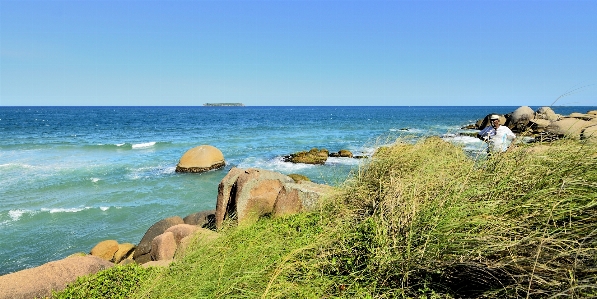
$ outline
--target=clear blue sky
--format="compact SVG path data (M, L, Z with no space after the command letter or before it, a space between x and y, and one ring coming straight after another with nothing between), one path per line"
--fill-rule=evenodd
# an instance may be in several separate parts
M597 1L215 1L56 1L0 0L0 105L201 105L207 102L242 102L248 105L511 105L549 106L558 96L579 87L591 85L560 99L556 105L597 105L597 82Z

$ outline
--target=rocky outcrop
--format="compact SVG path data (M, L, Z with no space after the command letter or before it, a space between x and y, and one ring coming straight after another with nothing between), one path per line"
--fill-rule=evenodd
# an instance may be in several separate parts
M283 158L285 162L299 163L310 164L318 164L322 165L326 162L330 152L326 149L320 149L314 148L310 150L298 152L284 157Z
M329 157L340 157L353 158L353 154L351 151L344 149L343 149L335 153L331 153L330 152Z
M51 296L53 290L58 291L63 289L70 283L74 282L78 277L95 273L113 266L114 264L96 256L73 256L57 261L50 262L40 266L0 276L0 298L15 299L45 298Z
M220 168L225 166L225 162L224 157L221 151L215 147L208 145L201 145L187 151L181 158L176 168L176 172L187 172L198 173Z
M167 218L160 221L151 226L145 234L138 245L133 255L133 259L138 263L142 264L148 262L152 260L150 253L152 249L152 243L154 238L162 234L169 228L175 225L184 223L183 219L177 215L173 217Z
M597 111L590 111L585 114L581 113L572 113L568 116L564 116L557 114L549 107L541 107L534 112L529 106L522 106L510 114L500 115L500 123L509 127L515 133L525 136L531 136L533 141L542 142L556 140L563 137L575 139L590 139L595 138L593 133L593 127L597 125ZM473 125L466 126L465 129L476 129L480 130L489 125L488 116L496 113L491 113L483 119L478 121Z
M302 211L311 210L315 207L320 196L328 191L330 187L309 182L301 182L297 183L291 178L283 174L261 169L246 169L232 168L228 174L223 178L218 187L218 196L216 206L216 226L219 230L226 218L235 219L239 225L254 223L259 217L270 214L278 215Z

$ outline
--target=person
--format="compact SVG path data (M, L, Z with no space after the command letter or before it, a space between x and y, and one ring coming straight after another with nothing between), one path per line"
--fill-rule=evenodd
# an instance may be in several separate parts
M493 114L490 117L490 125L485 128L477 134L478 138L488 143L488 149L487 149L489 153L496 152L503 152L507 150L511 143L517 136L506 126L501 125L500 122L499 115Z

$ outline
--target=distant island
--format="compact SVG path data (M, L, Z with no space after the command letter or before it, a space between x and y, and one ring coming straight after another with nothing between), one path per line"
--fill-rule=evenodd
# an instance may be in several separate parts
M246 106L242 103L206 103L202 105L205 106Z

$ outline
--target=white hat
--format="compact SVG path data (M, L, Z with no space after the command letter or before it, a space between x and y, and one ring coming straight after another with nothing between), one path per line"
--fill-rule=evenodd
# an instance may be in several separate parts
M500 118L499 115L494 115L496 114L492 115L491 114L490 120L495 120Z

